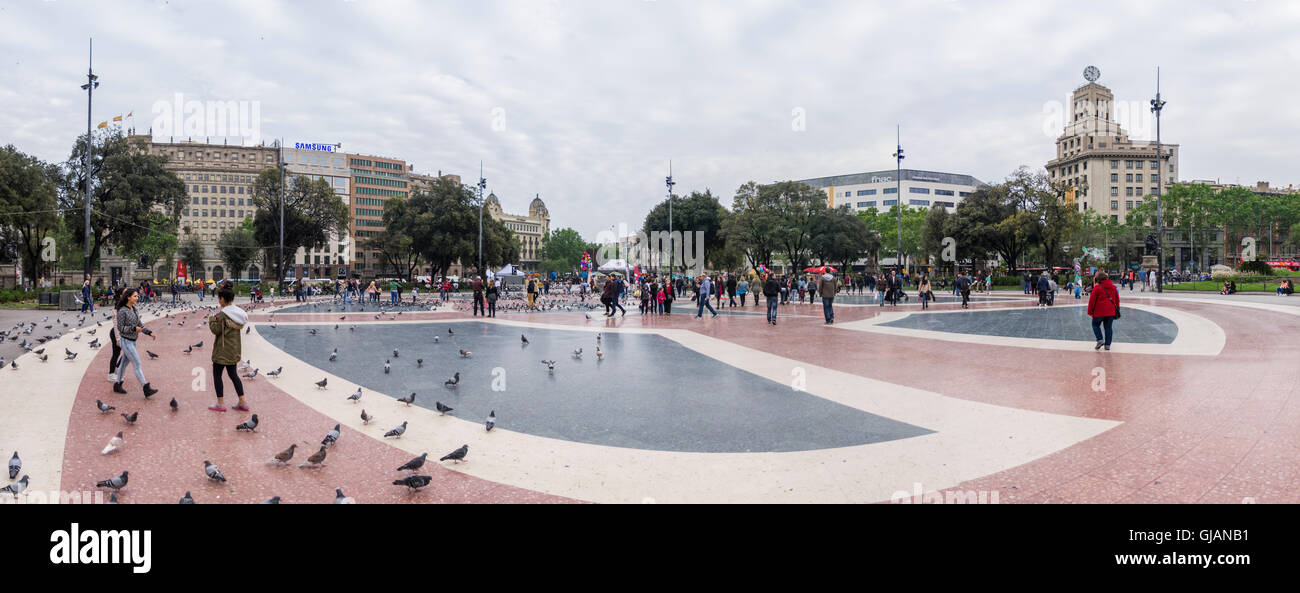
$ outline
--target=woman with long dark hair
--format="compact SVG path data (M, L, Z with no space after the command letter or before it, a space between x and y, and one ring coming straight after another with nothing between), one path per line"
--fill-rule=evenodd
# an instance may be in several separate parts
M156 341L156 336L147 328L143 326L135 307L140 297L135 289L129 288L122 292L116 305L117 315L115 328L121 345L123 357L120 361L113 390L116 393L124 394L128 393L122 386L127 363L133 364L135 375L142 385L144 394L147 399L158 392L151 387L144 375L141 361L136 350L136 340L142 332Z

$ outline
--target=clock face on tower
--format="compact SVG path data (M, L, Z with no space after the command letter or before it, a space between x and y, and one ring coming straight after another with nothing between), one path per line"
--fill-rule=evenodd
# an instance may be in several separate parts
M1095 82L1099 78L1100 74L1099 69L1094 66L1088 66L1084 71L1084 78L1089 82Z

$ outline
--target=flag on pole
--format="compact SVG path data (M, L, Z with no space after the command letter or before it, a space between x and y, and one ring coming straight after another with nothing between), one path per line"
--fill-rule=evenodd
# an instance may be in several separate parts
M103 121L105 122L101 122L96 126L98 130L107 127L108 123L107 121Z
M132 111L127 114L128 119L133 117L133 111Z
M117 122L119 122L123 120L123 115L119 115L112 118L112 121Z

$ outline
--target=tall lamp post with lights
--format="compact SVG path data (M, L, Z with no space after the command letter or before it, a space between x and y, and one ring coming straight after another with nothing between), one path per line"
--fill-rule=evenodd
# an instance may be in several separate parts
M901 239L901 217L902 205L901 182L901 161L905 158L903 150L901 146L901 126L896 129L898 143L896 153L893 155L896 159L896 218L897 222L896 265L898 273L902 274L903 270L902 266Z
M91 185L92 169L91 152L93 144L92 131L92 114L93 90L99 86L98 77L93 74L93 38L90 42L88 76L88 82L80 87L88 93L86 152L85 156L84 237L83 272L88 277L91 273L91 224L90 220L91 208Z
M667 189L668 199L668 221L669 243L668 281L671 286L675 286L673 279L673 268L675 249L675 243L673 239L673 216L672 212L673 198L673 188L675 185L672 174L672 165L670 159L669 164L669 173L665 180Z
M478 195L479 209L479 216L478 263L478 273L482 278L486 279L486 275L483 266L483 254L482 250L483 232L482 220L483 210L483 193L486 187L486 180L483 176L483 167L481 161L480 166L480 177L477 182L476 189Z
M1150 101L1151 111L1156 115L1157 131L1156 145L1157 153L1157 189L1156 193L1157 205L1157 250L1159 261L1159 266L1157 278L1157 291L1163 293L1163 273L1165 265L1163 247L1163 224L1161 199L1164 175L1166 170L1163 150L1161 146L1160 125L1160 118L1162 110L1166 103L1161 97L1159 86L1159 68L1157 68L1157 90L1155 98Z

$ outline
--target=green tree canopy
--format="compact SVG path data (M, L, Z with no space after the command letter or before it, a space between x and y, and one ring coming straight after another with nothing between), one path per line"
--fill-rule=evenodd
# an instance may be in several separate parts
M11 145L0 148L0 237L7 243L14 243L26 279L38 278L44 240L58 232L59 228L57 181L59 177L57 167L43 162L36 157L24 154Z
M542 271L560 274L566 274L577 270L582 255L589 245L576 230L569 228L562 229L553 229L548 236L543 237L542 247L539 256Z
M305 176L295 175L285 185L283 196L284 218L284 254L294 254L299 248L318 249L330 242L333 235L346 235L350 218L347 206L326 181L319 179L314 181ZM252 190L256 212L253 223L255 229L254 238L259 245L276 247L278 260L278 247L280 243L281 175L277 169L263 169L255 179ZM285 277L284 262L280 261L278 273L281 280Z

